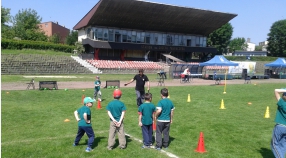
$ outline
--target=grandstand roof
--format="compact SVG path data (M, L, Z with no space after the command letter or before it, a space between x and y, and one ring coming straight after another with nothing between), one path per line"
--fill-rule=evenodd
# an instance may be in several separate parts
M135 29L147 31L158 31L162 32L183 33L187 34L208 35L228 22L232 19L238 15L236 14L228 13L184 7L138 0L100 0L73 28L75 31L88 26L101 26L110 27Z

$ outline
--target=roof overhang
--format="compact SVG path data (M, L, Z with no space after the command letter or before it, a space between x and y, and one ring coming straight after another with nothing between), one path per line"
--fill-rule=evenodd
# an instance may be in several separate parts
M85 27L92 26L97 26L112 27L130 29L136 29L146 31L156 31L165 32L180 33L189 34L204 35L206 36L222 26L228 22L232 19L237 16L237 14L225 13L207 10L177 6L150 2L137 0L101 0L74 26L73 30L78 30Z

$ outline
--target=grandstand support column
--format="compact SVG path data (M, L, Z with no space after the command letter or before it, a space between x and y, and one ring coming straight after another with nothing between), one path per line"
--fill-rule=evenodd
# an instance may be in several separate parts
M94 60L99 60L98 53L99 55L99 50L101 49L97 48L94 48Z
M126 52L126 50L121 50L120 59L122 61L126 60L124 58L124 56Z

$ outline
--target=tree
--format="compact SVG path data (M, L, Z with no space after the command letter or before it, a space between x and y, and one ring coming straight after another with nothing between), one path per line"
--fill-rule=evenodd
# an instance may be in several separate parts
M255 51L262 51L263 47L261 46L255 46Z
M19 12L14 16L12 20L13 24L13 27L12 27L15 32L15 35L20 38L24 40L30 40L45 41L47 40L47 36L45 35L43 31L40 30L39 25L42 19L40 16L38 16L36 11L31 9L22 9L21 11L17 11Z
M217 48L217 54L221 55L223 53L227 53L227 46L229 45L231 37L233 32L233 28L231 24L229 23L227 23L220 28L211 33L208 37L207 42L209 46L215 46L213 47Z
M85 49L84 48L81 42L75 42L75 44L74 44L76 48L74 49L77 50L78 53L83 53Z
M57 44L61 42L61 40L60 35L55 33L56 34L53 34L50 38L49 36L49 41L53 43L56 43Z
M1 26L3 29L3 26L7 26L7 24L6 23L10 21L11 16L10 15L10 9L9 8L5 8L1 6Z
M267 40L269 42L268 45L267 49L270 53L271 56L275 56L279 57L286 56L286 18L285 20L281 20L274 23L273 24L270 29L270 33L268 33L268 37L269 36Z
M68 36L66 38L65 43L69 45L74 45L76 41L77 43L78 39L78 31L74 31L72 30Z
M7 24L7 23L11 22L10 10L9 8L5 8L1 6L1 37L4 38L12 39L14 36L14 31L10 28L12 27Z
M235 38L230 41L229 48L231 52L234 52L236 50L246 50L248 46L246 42L245 38L242 38L239 37Z

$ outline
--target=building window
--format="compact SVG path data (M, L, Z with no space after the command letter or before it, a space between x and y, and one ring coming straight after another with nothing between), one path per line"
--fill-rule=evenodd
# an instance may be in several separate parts
M113 29L109 29L108 32L108 37L109 35L108 41L113 42L114 42L114 30Z
M115 33L115 42L121 42L122 41L121 38L122 38L121 35L121 30L116 30Z

